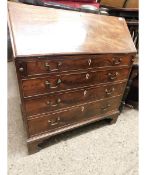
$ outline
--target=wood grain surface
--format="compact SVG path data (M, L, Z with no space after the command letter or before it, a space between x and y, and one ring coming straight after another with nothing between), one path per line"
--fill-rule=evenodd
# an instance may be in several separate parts
M9 23L12 39L13 37L13 52L15 57L35 55L65 54L79 54L91 53L89 54L98 53L126 53L137 52L133 43L125 21L123 18L111 17L100 15L69 11L50 8L40 7L17 3L10 2L8 3L9 17Z

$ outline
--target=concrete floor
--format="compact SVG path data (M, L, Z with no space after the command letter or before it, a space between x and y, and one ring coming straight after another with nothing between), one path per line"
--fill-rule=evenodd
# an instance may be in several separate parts
M26 136L25 129L23 125L22 120L20 109L20 102L18 89L18 85L15 71L13 62L8 63L8 105L9 109L8 132L8 174L11 175L138 175L138 111L134 110L126 110L120 115L116 124L112 125L104 125L103 122L87 126L74 131L63 134L55 138L52 138L48 144L48 146L37 153L29 156L27 153L26 140Z

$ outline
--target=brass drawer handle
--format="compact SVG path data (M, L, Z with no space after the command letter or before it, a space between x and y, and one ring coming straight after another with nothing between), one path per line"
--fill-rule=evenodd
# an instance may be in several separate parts
M51 106L54 107L58 106L61 102L61 100L62 99L58 98L56 104L52 104L51 102Z
M55 69L51 69L49 63L47 62L45 62L45 66L48 70L49 68L49 71L58 71L60 66L62 65L62 62L59 61L57 64L57 67L59 68Z
M62 82L61 79L58 79L57 81L57 85L55 86L51 86L51 84L47 79L45 82L46 85L49 86L50 89L53 89L58 88L59 84Z
M110 107L112 106L109 104L108 104L100 109L104 110L102 111L105 111Z
M52 126L59 124L60 118L61 117L58 117L54 120L48 120L48 123Z
M46 104L52 107L56 107L57 106L61 103L61 99L59 98L58 97L56 104L51 103L53 102L47 101Z
M51 104L52 107L55 107L59 104Z
M51 86L51 83L49 81L45 81L45 83L47 86L48 88L48 85L50 89L54 89L58 87L58 85L56 86Z
M46 103L47 105L53 107L55 107L59 104L54 104L51 102L47 101Z
M112 59L113 61L113 65L119 65L121 63L122 59L123 58L114 58Z
M113 88L109 90L107 89L105 89L106 95L111 95L115 90L115 88Z
M116 72L114 73L108 73L108 76L110 80L112 80L116 79L118 74L120 73Z

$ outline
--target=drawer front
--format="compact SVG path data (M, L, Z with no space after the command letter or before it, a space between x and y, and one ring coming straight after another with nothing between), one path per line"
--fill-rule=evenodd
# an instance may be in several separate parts
M33 76L43 74L47 74L53 72L59 72L68 71L81 70L99 67L120 66L127 66L131 65L131 63L132 57L128 55L93 55L89 56L86 55L82 56L65 56L61 59L54 58L50 60L48 59L42 59L40 62L40 59L35 59L34 57L33 61L29 61L25 62L21 61L18 61L17 66L18 71L19 71L21 76L23 77L28 76Z
M62 93L58 93L44 96L38 97L32 99L32 98L25 99L24 103L25 109L27 116L31 116L37 114L45 113L47 112L61 109L84 103L90 102L91 101L98 100L115 96L122 94L123 94L123 92L126 84L125 82L123 83L109 85L101 86L90 88L85 88L83 89L70 92Z
M106 100L101 100L101 101L88 104L73 108L69 110L47 115L43 115L35 118L29 118L27 122L28 122L28 127L29 135L31 136L43 133L44 132L51 131L57 129L61 127L66 127L64 126L70 125L74 123L77 123L81 121L90 119L96 117L101 114L105 114L111 111L114 111L118 109L121 100L121 96L120 96Z
M59 91L63 90L67 90L71 89L78 88L91 85L95 85L95 84L111 82L127 79L129 74L129 70L128 68L124 68L124 69L111 70L101 71L92 71L84 72L80 73L80 72L72 74L66 74L50 76L43 78L30 79L22 80L22 86L23 94L26 98L26 96L30 96L42 94Z

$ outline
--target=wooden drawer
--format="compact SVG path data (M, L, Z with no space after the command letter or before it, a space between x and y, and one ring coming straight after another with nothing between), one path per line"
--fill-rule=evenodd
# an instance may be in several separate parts
M119 96L107 100L103 100L80 106L72 108L70 110L59 112L54 113L46 115L42 115L34 118L28 118L27 123L28 121L28 128L29 136L38 135L36 134L41 134L41 133L57 129L61 127L66 127L64 126L70 125L74 123L77 123L81 121L96 117L100 114L105 114L108 112L118 110L121 98L121 96Z
M69 74L52 75L42 78L34 78L30 79L22 80L22 88L24 97L30 96L43 94L53 92L64 90L66 90L83 87L86 86L93 85L101 83L104 83L117 81L127 79L129 74L129 69L127 68L122 69L107 70L101 71L95 71L81 72Z
M82 103L86 103L92 101L101 99L108 98L112 96L116 96L122 94L123 94L124 89L126 84L124 81L123 83L108 85L100 86L89 88L80 89L75 91L69 92L52 94L44 96L32 98L28 98L24 100L24 105L27 116L30 116L47 112L61 109L73 106L78 105Z
M77 56L59 56L59 58L53 57L47 59L45 58L41 58L39 59L35 58L31 61L26 61L28 62L22 61L18 61L16 65L18 71L22 77L28 76L32 76L46 74L53 72L65 72L77 70L81 70L93 68L97 67L98 68L102 67L117 66L123 66L121 65L127 66L131 65L132 62L131 61L132 57L128 55L122 55L118 54L120 55L93 55L87 56L89 55Z

